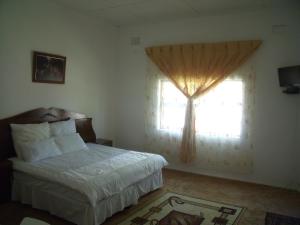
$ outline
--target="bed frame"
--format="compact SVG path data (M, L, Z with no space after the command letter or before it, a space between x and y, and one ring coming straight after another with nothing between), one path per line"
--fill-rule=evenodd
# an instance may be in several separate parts
M53 122L62 121L70 119L75 119L77 132L79 133L85 142L91 142L95 143L96 139L96 136L92 126L92 119L83 114L79 113L71 112L63 109L53 108L39 108L29 111L7 118L0 120L0 162L8 158L12 157L16 155L13 144L11 133L10 125L11 123L20 124L38 123L47 122Z

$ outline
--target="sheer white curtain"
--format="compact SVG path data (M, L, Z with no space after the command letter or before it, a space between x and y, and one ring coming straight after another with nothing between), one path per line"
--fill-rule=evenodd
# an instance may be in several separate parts
M232 74L226 80L204 95L194 101L196 117L196 137L197 159L190 165L205 169L238 172L250 172L252 168L252 154L253 148L252 139L254 119L254 100L255 74L250 62L246 64ZM148 69L146 79L145 139L145 150L152 152L162 154L171 162L179 163L179 154L184 116L187 99L151 62L148 62Z

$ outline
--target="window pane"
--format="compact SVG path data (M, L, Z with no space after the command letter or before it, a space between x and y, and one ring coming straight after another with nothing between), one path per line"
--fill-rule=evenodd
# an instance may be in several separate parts
M166 80L161 80L160 83L160 97L159 101L160 105L159 120L159 129L167 130L172 131L179 131L182 129L184 122L185 111L186 103L186 98L170 81Z
M243 106L243 85L242 81L234 80L226 80L219 85L214 89L198 99L195 103L196 105L195 109L196 113L196 128L197 132L201 135L208 136L222 137L239 138L241 134L241 125Z
M241 124L243 108L243 83L239 80L225 80L214 89L194 101L196 116L196 127L197 133L203 136L233 138L239 138L241 134ZM160 80L159 97L159 108L158 129L161 129L176 132L182 130L184 123L185 111L187 100L185 96L168 80Z

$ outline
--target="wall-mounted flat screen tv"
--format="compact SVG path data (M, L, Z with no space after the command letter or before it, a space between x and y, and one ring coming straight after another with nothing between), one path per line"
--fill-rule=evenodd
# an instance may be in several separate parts
M300 66L289 66L291 67L286 67L280 68L278 69L279 77L279 82L281 87L292 86L300 86Z
M300 64L299 66L295 66L283 67L278 69L279 81L280 86L283 87L287 87L287 89L283 92L288 93L299 93L300 81Z

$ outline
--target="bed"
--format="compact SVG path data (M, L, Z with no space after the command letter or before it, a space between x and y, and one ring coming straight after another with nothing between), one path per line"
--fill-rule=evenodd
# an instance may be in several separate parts
M92 119L87 117L83 114L69 112L63 109L51 108L48 109L40 108L19 115L2 120L0 120L0 154L1 160L10 160L13 164L12 200L32 205L32 207L44 210L79 225L91 225L100 224L115 213L122 210L126 207L137 203L140 197L163 186L163 182L161 170L167 163L163 157L159 155L140 152L131 151L95 144L96 137L92 125ZM25 162L17 157L12 139L10 124L39 124L44 122L55 123L61 121L66 121L70 119L74 119L76 126L76 131L86 143L85 147L77 151L56 155L33 162Z

